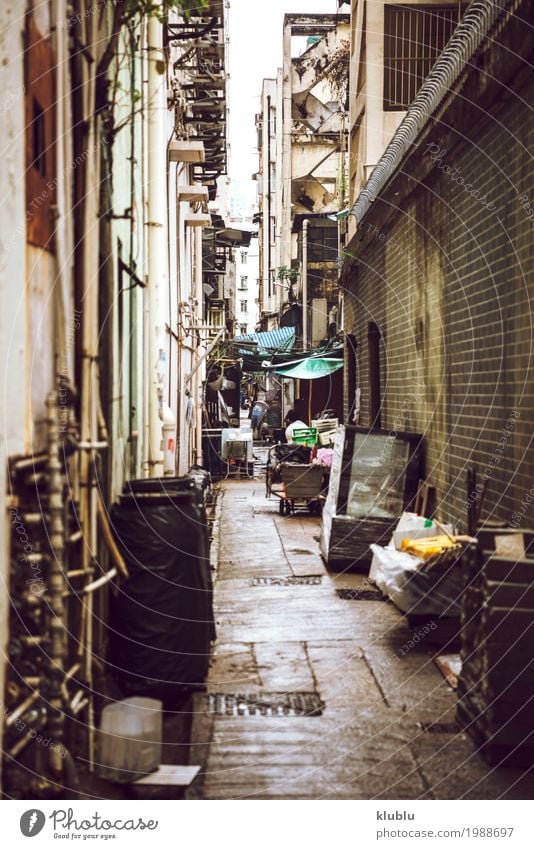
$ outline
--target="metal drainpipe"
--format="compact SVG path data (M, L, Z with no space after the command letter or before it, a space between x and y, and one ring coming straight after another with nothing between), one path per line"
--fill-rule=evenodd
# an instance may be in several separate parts
M195 298L197 303L196 312L198 326L202 325L203 313L203 292L202 269L202 228L198 226L195 230ZM201 401L202 389L202 378L201 367L196 372L194 383L195 388L196 422L196 432L195 461L197 465L202 466L203 461L202 448L202 405ZM201 344L197 350L197 355L200 364L203 352Z
M303 350L307 350L308 346L308 312L307 308L308 290L308 225L309 221L306 217L303 222L302 267L302 338Z
M80 430L82 443L93 443L98 432L98 400L100 392L98 370L96 364L98 356L98 294L97 271L99 267L97 222L99 214L100 156L97 141L97 119L92 115L88 115L89 130L85 149L91 153L85 164L84 176L83 237L82 383L81 392L81 413ZM83 450L80 457L80 525L84 535L82 550L82 568L87 571L94 569L92 559L97 551L96 496L94 473L94 453ZM82 658L87 692L92 693L92 640L93 616L92 595L81 610L79 654ZM92 769L94 750L94 709L91 693L87 709L88 759L89 768ZM94 102L95 79L93 75L87 83L89 104ZM91 22L91 44L96 43L96 16Z
M271 181L271 97L269 94L267 97L267 220L267 270L268 274L267 285L267 291L268 297L267 304L267 308L270 312L272 308L271 299L272 288L271 279L271 266L272 258L271 235L272 190ZM264 233L265 231L265 222L264 224Z
M147 135L148 183L148 296L149 306L148 315L149 331L148 396L149 477L157 477L163 473L164 463L162 448L162 422L160 416L164 391L164 363L166 344L164 313L164 301L168 279L166 266L167 248L165 233L166 207L166 148L165 122L166 114L165 91L165 76L162 70L165 66L162 38L162 25L156 16L149 16L147 29L148 77L148 131Z
M66 655L66 641L65 612L63 599L66 587L64 559L65 549L65 538L62 467L59 457L59 436L58 397L56 391L51 391L47 398L48 428L48 533L51 551L50 564L48 572L48 626L50 641L49 651L48 694L50 713L47 729L50 736L57 744L61 744L63 740L64 719L62 685L65 673L64 666ZM63 770L62 748L52 746L49 750L50 766L54 776L61 777Z
M137 396L137 358L138 332L136 327L138 292L135 286L130 289L128 302L129 308L129 393L128 428L129 454L127 468L127 473L135 478L138 465L139 440L133 436L138 432L139 400ZM134 33L130 28L129 33L130 67L130 119L131 123L130 132L130 208L133 214L135 207L135 148L136 136L135 105L134 101L136 81L136 53ZM129 243L129 267L131 271L134 266L134 225L133 218L130 222Z

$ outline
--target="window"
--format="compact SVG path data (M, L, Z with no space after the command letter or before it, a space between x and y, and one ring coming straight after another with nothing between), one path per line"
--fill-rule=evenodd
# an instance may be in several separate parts
M241 335L246 335L247 333L247 325L245 324L240 324L240 331Z
M315 263L336 262L338 255L338 228L336 223L332 222L325 222L318 225L311 220L308 233L308 262ZM301 256L302 248L302 233L299 236L299 251Z
M247 252L245 251L241 251L241 262L242 264L246 264L247 262Z
M239 288L242 290L247 290L248 286L248 276L241 276L240 279L240 284Z
M385 5L384 34L384 110L403 111L410 106L423 82L453 33L459 21L461 10L459 6L428 6L396 5Z
M240 303L240 309L242 313L247 313L248 304L246 300L241 300Z
M213 328L219 328L224 326L224 314L223 310L215 309L210 309L208 313L208 324Z

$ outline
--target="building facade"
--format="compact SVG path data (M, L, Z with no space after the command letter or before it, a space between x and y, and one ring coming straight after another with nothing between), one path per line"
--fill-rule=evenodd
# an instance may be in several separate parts
M348 204L348 184L347 114L350 42L350 19L347 14L285 15L283 34L283 65L276 78L264 80L261 98L261 110L257 117L259 156L258 187L259 205L259 243L261 271L260 309L262 325L266 330L277 323L296 326L301 347L311 348L326 339L329 315L339 302L337 288L339 245L337 216Z
M351 8L350 72L349 135L350 164L348 178L350 203L353 204L415 97L421 85L455 29L465 8L465 3L444 3L440 0L432 0L428 3L372 2L365 0L353 0ZM347 222L349 239L354 233L354 221L350 217Z
M226 173L226 63L228 10L217 0L178 5L166 16L145 14L146 3L30 2L3 4L1 15L3 179L8 191L2 202L3 234L0 249L0 343L3 367L0 431L0 517L2 594L0 684L3 693L4 789L15 796L22 781L26 792L46 792L38 782L61 781L72 723L72 697L82 687L86 692L76 721L85 728L77 747L92 764L95 740L94 675L104 655L108 591L123 565L111 541L108 513L127 480L183 474L202 459L202 419L204 383L212 333L205 295L204 234L211 226L221 179ZM13 736L20 706L43 698L50 707L43 725L55 744L38 768L32 760L36 750Z
M413 431L425 439L427 480L435 487L439 514L465 530L472 507L480 511L481 520L528 527L533 521L531 430L534 402L530 350L532 281L532 206L527 183L528 151L532 144L532 72L527 60L530 50L520 19L531 14L531 3L522 3L519 15L510 6L487 2L469 10L437 62L350 210L357 231L347 247L342 282L344 297L344 329L353 346L347 346L345 374L345 414L348 420L390 431Z

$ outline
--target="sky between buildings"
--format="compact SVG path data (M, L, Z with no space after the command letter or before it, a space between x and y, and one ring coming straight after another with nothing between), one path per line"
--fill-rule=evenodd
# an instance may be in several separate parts
M264 78L275 78L277 69L282 64L283 46L283 18L286 13L334 13L339 10L337 0L238 0L230 0L230 53L229 58L230 82L229 86L230 100L229 140L230 144L230 172L231 180L230 195L235 203L240 203L249 209L256 197L256 184L250 177L258 170L257 139L255 127L255 114L259 111L262 82Z

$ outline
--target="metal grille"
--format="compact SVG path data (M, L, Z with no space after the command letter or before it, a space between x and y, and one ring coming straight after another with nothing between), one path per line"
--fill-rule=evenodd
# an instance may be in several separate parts
M208 693L208 714L223 716L318 716L322 714L324 707L324 703L317 692L296 692L288 693L261 692L250 694Z
M456 6L430 7L394 5L385 5L384 36L384 110L405 110L410 106L423 82L453 33L460 19L462 12L460 4Z
M336 589L336 593L339 598L346 600L358 600L381 601L387 600L380 591L353 589L343 589Z
M250 580L250 587L273 585L280 586L307 585L320 585L322 582L322 576L318 575L310 575L306 576L289 576L275 577L271 576L265 577L255 577Z

